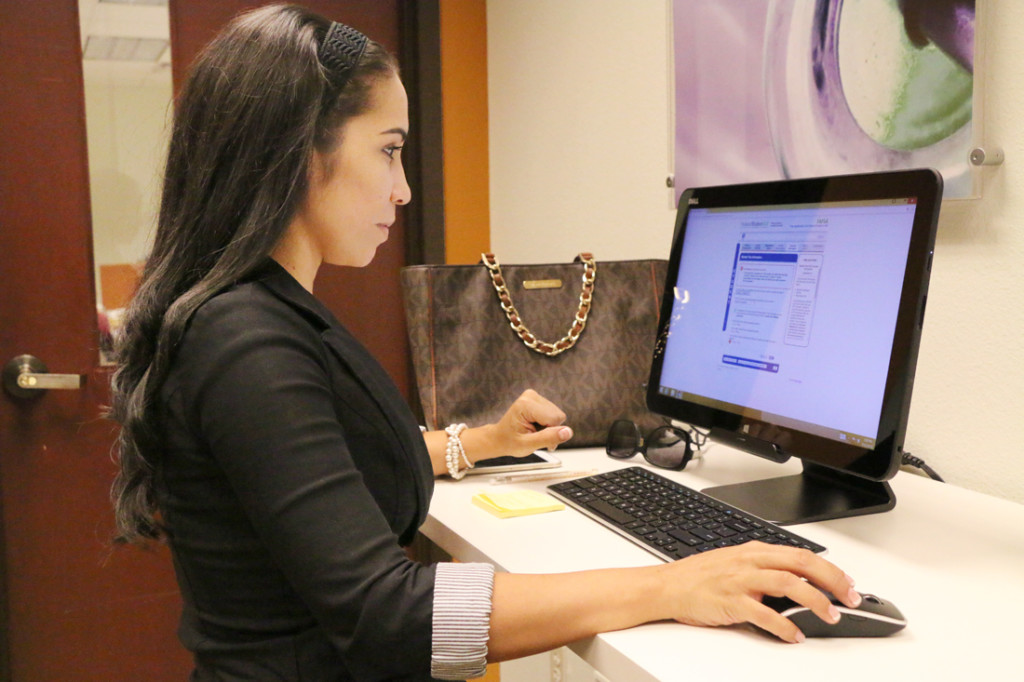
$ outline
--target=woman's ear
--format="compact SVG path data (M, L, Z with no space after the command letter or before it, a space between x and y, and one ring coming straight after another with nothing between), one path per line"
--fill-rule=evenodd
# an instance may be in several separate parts
M314 150L308 172L309 174L308 180L311 190L316 190L323 186L332 174L332 169L331 156L327 154L323 154L318 151Z

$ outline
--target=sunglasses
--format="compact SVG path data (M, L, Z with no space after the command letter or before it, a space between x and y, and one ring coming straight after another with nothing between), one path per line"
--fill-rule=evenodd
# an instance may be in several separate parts
M657 427L644 436L634 422L627 420L615 420L609 430L606 445L606 453L611 457L618 459L628 459L639 453L652 465L661 468L673 470L683 470L693 456L690 432L670 425Z

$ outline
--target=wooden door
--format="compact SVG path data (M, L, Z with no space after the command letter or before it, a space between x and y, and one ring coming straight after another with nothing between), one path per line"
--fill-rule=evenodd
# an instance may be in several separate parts
M84 386L78 390L53 390L26 400L0 396L0 499L2 522L4 672L12 681L186 679L190 662L174 637L179 600L166 550L126 551L112 548L113 524L107 495L114 469L110 454L115 428L101 414L109 399L107 370L99 366L89 207L81 57L77 9L74 0L35 0L0 3L0 364L22 353L37 356L54 372L84 375Z
M116 429L102 414L109 401L109 369L100 366L93 272L80 43L76 0L0 1L0 365L21 354L37 356L52 372L82 375L80 390L52 390L19 400L0 390L0 678L17 682L144 680L185 680L192 664L175 637L180 601L166 549L115 548L108 491L115 470L110 455ZM366 273L323 273L320 293L344 320L369 320L355 327L408 394L408 363L404 355L405 334L400 315L380 320L380 302L386 299L399 311L396 264L404 264L408 240L419 233L395 229L375 268ZM244 3L212 0L171 0L175 56L192 53ZM320 2L309 6L363 28L393 49L398 49L400 10L398 2ZM359 315L360 306L376 311L371 315Z

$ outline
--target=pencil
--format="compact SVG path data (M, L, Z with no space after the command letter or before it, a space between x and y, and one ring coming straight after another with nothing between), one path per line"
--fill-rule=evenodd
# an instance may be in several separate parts
M493 485L521 482L526 482L557 479L561 478L582 477L597 473L598 469L589 469L587 470L567 470L554 472L519 474L502 474L491 477L490 482Z

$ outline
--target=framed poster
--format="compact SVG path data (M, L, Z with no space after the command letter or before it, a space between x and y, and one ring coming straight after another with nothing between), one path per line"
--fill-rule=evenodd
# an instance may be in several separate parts
M976 194L968 156L972 147L975 0L673 0L675 107L675 185L677 198L686 187L918 167L933 167L944 175L945 198L964 198Z

